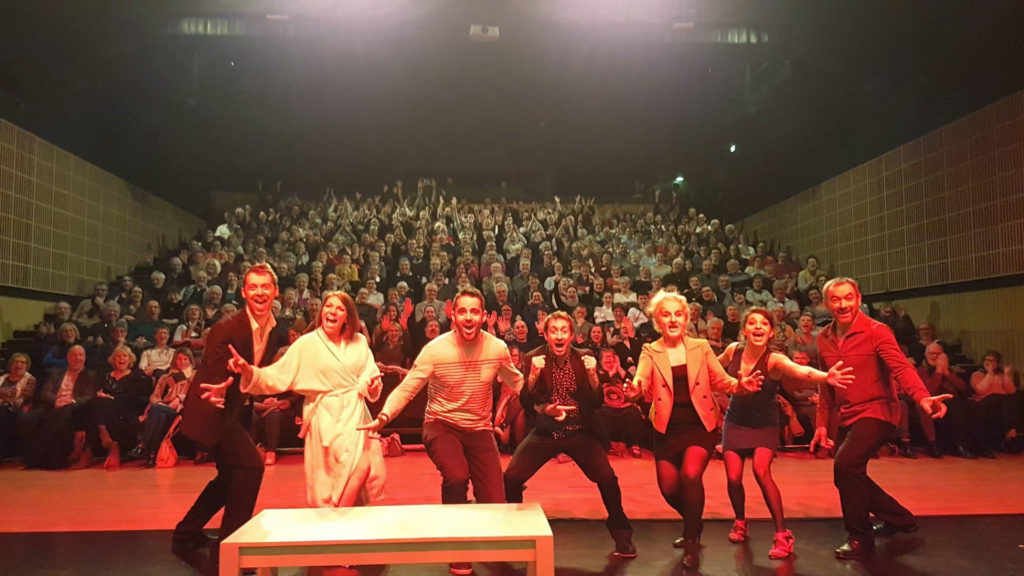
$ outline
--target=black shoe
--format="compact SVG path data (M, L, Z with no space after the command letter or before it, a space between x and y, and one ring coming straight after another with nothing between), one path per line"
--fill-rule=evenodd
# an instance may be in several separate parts
M632 540L632 529L610 529L609 531L615 543L615 549L611 554L613 557L627 559L637 558L637 550Z
M684 552L682 560L682 564L684 568L693 569L699 568L700 562L699 551L700 553L700 544L698 541L688 540L684 540L683 544Z
M874 541L869 539L852 539L835 550L835 556L839 559L848 559L857 560L873 556L875 550Z
M996 459L996 454L994 450L988 447L981 449L980 456L987 459Z
M966 459L977 459L977 456L961 444L957 444L955 450L955 454L960 457Z
M155 468L157 463L157 453L150 453L146 459L145 468Z
M137 445L125 454L128 459L142 459L145 455L145 449L142 445Z
M918 531L918 526L916 523L904 524L895 524L883 521L873 526L873 532L876 537L890 537L902 533L912 533Z
M636 546L631 541L624 543L617 543L615 549L612 553L612 557L627 559L632 559L638 557Z
M900 456L910 459L917 459L916 453L913 449L909 442L902 442L898 450Z
M926 448L926 454L930 457L936 459L942 459L943 455L941 451L938 447L934 442L930 442Z
M172 543L174 548L180 548L188 550L194 550L202 548L210 547L217 543L218 539L209 535L202 531L196 532L175 532L172 538Z

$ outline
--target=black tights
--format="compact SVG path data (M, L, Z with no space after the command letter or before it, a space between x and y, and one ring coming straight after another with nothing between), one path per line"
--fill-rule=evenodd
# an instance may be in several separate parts
M771 467L775 452L767 448L759 447L754 449L752 458L755 478L760 488L775 525L776 533L785 531L783 510L781 494L771 474ZM745 462L749 453L745 451L743 456L734 451L725 451L724 457L727 480L728 494L737 520L745 520L745 492L742 480Z
M703 476L712 455L706 448L699 446L690 446L681 454L675 454L664 459L656 459L656 469L658 485L664 499L684 520L683 536L688 540L699 541L702 530L702 517L705 501L705 492L703 482Z

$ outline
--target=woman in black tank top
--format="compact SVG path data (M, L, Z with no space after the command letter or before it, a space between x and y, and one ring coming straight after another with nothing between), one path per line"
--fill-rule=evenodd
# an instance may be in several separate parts
M783 379L800 387L810 387L822 383L844 388L853 381L852 368L843 369L839 362L827 373L793 363L787 356L767 349L773 337L773 324L768 312L762 308L752 308L741 323L744 345L733 344L718 358L729 374L734 377L758 371L765 376L760 390L750 395L732 396L723 426L723 448L729 496L736 518L728 537L732 543L741 543L747 539L747 522L745 516L745 496L742 478L745 461L752 458L755 477L773 519L776 531L769 557L773 559L785 559L793 554L794 542L793 533L785 528L781 494L770 472L779 436L778 411L775 396Z

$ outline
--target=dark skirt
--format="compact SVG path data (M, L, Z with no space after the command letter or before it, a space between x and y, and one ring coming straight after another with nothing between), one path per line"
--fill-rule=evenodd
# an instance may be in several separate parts
M685 427L669 429L664 435L655 431L653 452L656 460L662 460L673 459L679 457L691 446L700 446L712 453L721 438L718 430L707 431L702 423L687 424Z
M726 420L722 430L722 437L723 451L736 451L749 450L761 447L775 451L779 444L779 426L753 428L731 423Z

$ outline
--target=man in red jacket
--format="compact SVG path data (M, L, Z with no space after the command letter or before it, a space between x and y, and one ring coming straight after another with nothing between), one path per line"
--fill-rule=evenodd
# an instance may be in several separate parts
M909 363L888 327L861 313L861 295L856 280L838 276L824 286L825 299L834 321L818 334L818 348L824 371L840 361L854 370L855 382L845 390L825 386L820 389L816 431L810 447L827 442L827 418L833 406L837 408L840 426L834 464L834 482L839 492L844 521L849 535L848 541L834 552L839 559L860 559L874 552L874 536L889 536L918 529L914 515L867 476L867 462L886 441L900 420L900 392L912 397L926 414L939 419L947 412L943 401L953 397L948 394L930 396L913 366ZM871 513L882 522L872 525Z

